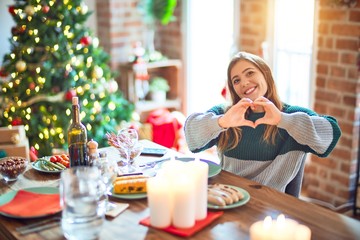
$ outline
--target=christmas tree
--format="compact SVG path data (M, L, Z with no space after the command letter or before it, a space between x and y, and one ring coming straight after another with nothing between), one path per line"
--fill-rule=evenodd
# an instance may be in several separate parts
M35 148L41 156L50 155L53 148L67 148L67 131L71 118L71 98L78 95L81 107L81 118L88 131L88 139L93 139L99 142L99 146L107 146L105 135L107 131L113 131L121 122L130 120L134 108L133 104L124 99L114 79L115 75L108 66L109 56L99 45L99 41L84 24L91 13L82 0L15 0L14 4L7 9L17 24L12 29L11 48L10 53L5 55L0 75L0 126L7 126L24 125L31 146Z

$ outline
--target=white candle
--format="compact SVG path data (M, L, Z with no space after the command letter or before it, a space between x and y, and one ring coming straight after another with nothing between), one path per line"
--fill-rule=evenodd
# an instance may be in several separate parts
M190 173L184 172L178 172L175 178L174 176L172 180L173 196L173 225L178 228L189 228L195 226L195 198L193 178Z
M250 239L253 240L269 240L271 239L273 226L272 227L273 222L271 217L269 216L268 216L263 220L265 221L259 221L251 225L250 230Z
M250 239L253 240L311 240L311 233L310 229L306 226L298 224L295 220L285 218L281 213L276 220L272 220L271 217L267 216L264 221L260 221L253 224L250 228Z
M165 177L160 175L152 178L149 178L147 182L147 193L148 203L150 210L150 221L151 225L155 227L162 228L167 227L171 225L172 213L172 194L168 191L172 191L171 190L170 184Z
M299 224L295 221L290 219L284 218L286 217L282 214L280 214L277 219L274 225L274 228L272 232L272 239L283 240L289 240L294 239L295 235L295 231L298 225Z
M310 228L304 225L299 224L296 229L295 232L295 238L293 239L298 240L310 240L311 238L311 232Z
M193 176L194 177L195 197L195 219L198 220L202 220L206 218L207 214L207 197L208 175L208 169L209 167L207 163L201 161L197 158L193 161L191 161L187 163L187 167Z

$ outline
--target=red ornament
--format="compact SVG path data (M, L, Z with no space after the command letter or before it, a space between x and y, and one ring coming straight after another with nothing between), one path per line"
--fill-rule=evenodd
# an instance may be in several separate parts
M92 38L89 36L85 36L80 39L80 43L84 46L88 46L92 41Z
M42 12L44 13L48 13L50 9L51 8L47 5L44 5L42 8Z
M22 119L18 117L14 119L11 123L12 126L15 126L22 125Z
M9 6L8 11L10 14L15 15L15 9L16 11L15 6Z
M29 85L29 89L32 90L34 90L36 86L34 82L31 82Z
M0 77L7 77L8 75L4 67L0 68Z
M76 91L73 89L69 89L65 94L65 100L70 101L72 101L72 98L76 96Z

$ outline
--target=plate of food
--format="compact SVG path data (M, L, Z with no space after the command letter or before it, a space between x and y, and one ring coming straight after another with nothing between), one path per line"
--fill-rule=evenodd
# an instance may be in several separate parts
M209 178L213 177L217 175L221 172L221 166L209 160L201 159L199 160L205 162L209 165L208 178ZM177 157L174 159L187 162L190 161L192 161L196 158L188 157Z
M32 164L32 168L40 172L47 173L60 173L64 170L69 167L70 163L69 164L69 159L67 155L64 154L62 155L47 156L39 158L34 162Z
M250 199L250 194L245 190L241 188L232 185L228 185L224 184L215 183L213 184L208 185L208 208L211 209L215 209L222 210L235 208L246 204Z
M142 175L131 175L127 176L124 176L118 177L114 180L113 185L110 196L121 199L142 199L147 197L146 187L148 176Z
M21 219L38 218L47 216L55 214L61 211L59 196L59 189L52 187L35 187L33 188L29 188L13 191L8 192L0 196L0 215L8 217Z

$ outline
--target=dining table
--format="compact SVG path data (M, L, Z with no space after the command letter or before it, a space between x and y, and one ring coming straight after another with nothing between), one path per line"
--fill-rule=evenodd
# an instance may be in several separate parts
M338 240L353 240L360 239L360 221L344 215L284 193L264 185L220 169L216 174L208 178L208 184L218 183L235 186L244 190L249 194L250 199L244 204L233 208L217 210L208 208L208 212L222 211L223 214L205 227L191 236L187 237L178 236L160 229L143 225L139 222L150 215L150 211L148 205L147 198L135 199L121 199L110 196L110 201L121 203L129 203L128 208L115 217L106 217L100 235L101 240L115 239L138 240L142 239L151 240L167 239L165 240L186 239L207 240L224 239L228 240L237 239L250 239L250 228L255 222L262 221L269 215L274 219L281 214L306 226L311 230L311 239ZM46 216L39 219L9 217L0 214L0 239L49 240L56 240L65 239L60 224L48 229L23 235L19 233L16 229L54 216ZM60 173L46 173L38 171L29 164L27 170L14 182L0 181L0 194L32 187L59 187ZM168 148L163 157L145 156L138 156L137 164L143 165L161 159L183 156L190 156ZM106 151L109 157L119 158L119 154L114 147L106 147L98 150ZM140 140L145 147L154 148L165 148L149 140ZM61 217L61 212L54 214Z

